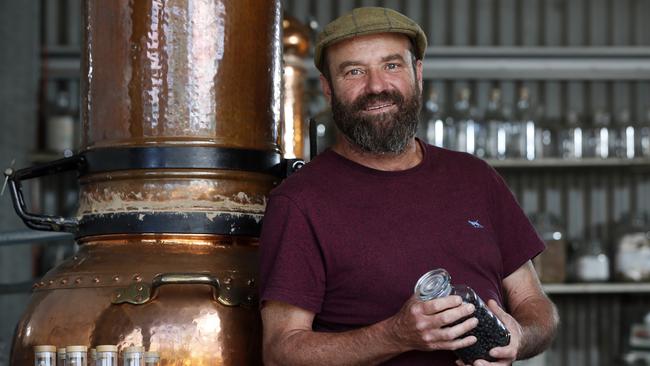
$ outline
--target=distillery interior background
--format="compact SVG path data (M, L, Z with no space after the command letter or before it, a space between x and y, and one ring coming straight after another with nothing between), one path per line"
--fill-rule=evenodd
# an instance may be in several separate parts
M283 0L284 12L303 24L311 39L326 22L357 6L378 5L397 9L420 23L430 39L424 62L423 108L419 136L430 143L469 152L489 161L504 177L549 247L548 254L536 263L546 290L559 308L562 319L561 330L550 351L521 365L650 365L650 295L650 21L650 0ZM80 66L82 33L81 0L0 1L0 168L21 168L67 156L80 145ZM30 233L15 213L7 191L0 198L0 366L7 365L15 325L25 310L32 284L48 270L78 249L71 236L64 234L43 237ZM25 186L30 206L35 212L70 216L75 213L79 190L74 173L38 179ZM313 116L319 151L331 143L334 130L325 101L320 92L317 72L310 61L311 49L300 65L306 73L301 96L304 107L300 129L307 139L307 119ZM308 158L308 142L295 155ZM526 141L528 130L537 134L538 140ZM468 135L481 129L498 133ZM510 149L510 143L519 137L521 143ZM509 140L500 140L498 131L503 131Z

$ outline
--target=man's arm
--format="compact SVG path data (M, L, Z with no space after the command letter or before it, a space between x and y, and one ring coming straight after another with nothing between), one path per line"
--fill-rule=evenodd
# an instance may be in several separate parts
M549 347L555 335L559 319L556 308L543 291L540 282L530 260L503 280L506 305L510 313L506 313L494 300L489 300L488 305L494 314L502 320L511 333L511 341L508 346L495 348L490 351L490 355L499 361L492 363L482 360L474 362L474 366L503 365L510 365L513 361L530 358L540 353Z
M264 329L263 350L264 362L266 366L317 365L333 364L338 365L371 365L383 362L401 353L411 350L452 350L469 346L476 341L474 336L456 339L476 326L477 322L476 318L470 318L460 324L445 328L443 327L473 313L473 305L463 304L459 296L451 296L445 298L422 302L413 298L409 299L398 313L388 319L366 327L350 331L335 333L316 332L311 329L315 313L281 302L267 301L261 310Z

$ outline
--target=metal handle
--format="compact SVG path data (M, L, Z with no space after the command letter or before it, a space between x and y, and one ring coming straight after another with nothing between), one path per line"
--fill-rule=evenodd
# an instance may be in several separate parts
M80 155L76 155L71 157L57 160L47 163L15 171L11 168L6 169L4 174L7 178L8 183L14 208L18 215L28 227L38 230L75 232L78 226L78 220L75 218L69 218L58 216L41 215L28 212L22 191L21 182L23 180L75 170L79 171L84 165L84 158Z
M128 303L136 305L141 305L151 301L157 296L158 290L162 285L208 285L212 286L212 290L213 300L227 306L236 306L241 304L248 305L253 303L256 297L251 294L245 295L245 289L230 285L231 279L227 279L227 284L222 287L220 280L216 277L209 274L199 273L165 273L157 275L153 278L151 284L145 283L135 283L125 288L118 289L113 295L112 302L114 304Z

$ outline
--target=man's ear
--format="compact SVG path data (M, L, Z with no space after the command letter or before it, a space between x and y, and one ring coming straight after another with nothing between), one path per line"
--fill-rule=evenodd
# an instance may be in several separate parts
M319 76L322 91L326 98L329 104L330 102L331 104L331 95L332 93L330 84L328 80L321 74L320 77Z
M421 90L422 90L423 84L423 64L422 60L417 60L416 63L416 79L419 85L420 89Z

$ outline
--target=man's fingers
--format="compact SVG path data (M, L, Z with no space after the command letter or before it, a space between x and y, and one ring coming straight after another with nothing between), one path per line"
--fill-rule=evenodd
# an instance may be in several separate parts
M445 310L457 307L463 303L461 297L454 295L435 299L424 302L422 309L424 314L431 315L441 312Z

